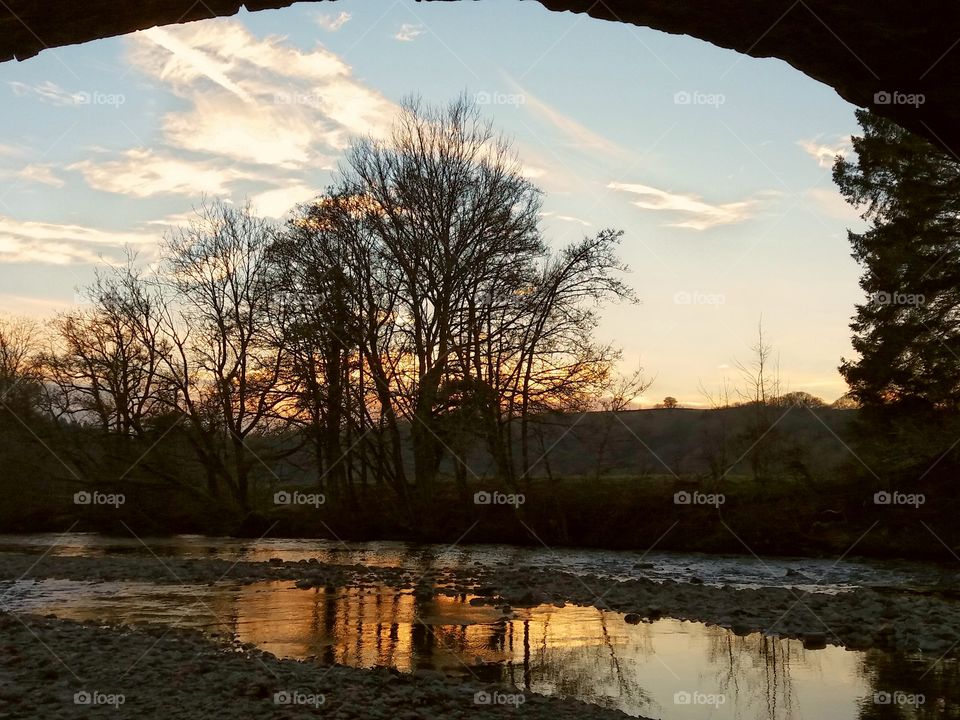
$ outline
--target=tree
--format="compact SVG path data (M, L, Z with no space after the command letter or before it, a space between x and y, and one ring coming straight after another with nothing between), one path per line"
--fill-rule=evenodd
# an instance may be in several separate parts
M0 316L0 403L0 410L26 415L34 411L42 380L40 346L42 335L39 325L29 318L10 316Z
M277 231L266 221L254 215L249 206L237 209L221 202L203 203L192 222L167 236L163 248L164 331L172 348L165 358L165 375L176 389L176 408L189 419L196 450L207 473L209 491L217 497L224 485L242 512L250 508L250 486L253 469L265 463L265 458L250 447L249 440L277 428L285 427L290 418L283 407L288 398L280 384L287 355L285 342L276 333L284 309L277 270L269 255Z
M792 391L782 395L776 400L776 404L783 407L789 407L808 408L813 409L827 407L824 400L805 391Z
M741 385L736 390L747 413L746 427L743 434L743 439L748 448L747 457L754 480L765 479L770 475L776 454L776 446L780 439L776 427L783 412L773 410L778 405L782 387L779 369L779 358L774 356L774 349L765 339L762 319L757 325L757 340L751 348L752 359L748 364L735 359L734 364L741 376Z
M848 394L850 393L846 393L835 400L830 406L831 408L844 410L859 409L861 404L855 399Z
M131 256L125 266L97 275L96 281L85 291L90 302L89 307L60 314L54 322L59 347L45 357L49 382L48 407L56 417L69 416L80 423L96 425L103 433L114 433L123 437L143 437L148 420L167 409L173 401L174 387L160 371L170 347L162 333L159 300L138 272Z
M663 400L658 406L659 408L668 409L674 409L679 407L679 403L676 398L671 396L666 396Z
M405 497L409 485L429 494L445 458L451 457L462 487L469 469L464 457L475 444L483 443L504 483L513 483L530 469L530 423L538 413L588 407L609 381L619 352L593 340L597 305L609 298L633 298L630 290L618 276L626 269L615 256L621 233L608 229L552 253L539 232L540 191L525 178L511 143L496 134L474 105L462 98L441 109L414 100L405 103L392 133L386 140L360 140L351 147L343 170L327 194L300 208L274 247L283 264L289 311L287 330L299 402L313 429L315 451L338 467L328 479L364 474L370 462ZM514 422L520 420L520 470L514 452ZM413 468L407 468L401 443L409 440Z
M858 451L876 472L903 487L920 479L950 482L959 463L954 442L960 430L960 274L960 160L890 121L864 110L856 113L864 135L853 139L854 159L837 158L833 177L845 199L861 211L869 226L863 233L848 232L854 257L863 268L860 284L868 298L858 306L851 326L857 358L843 359L840 370L849 385L851 398L861 405Z
M405 102L388 141L363 140L350 149L343 184L348 193L368 200L370 207L364 218L378 241L378 249L387 260L388 283L396 289L396 350L406 359L396 375L413 446L414 475L417 486L429 486L437 473L444 447L439 397L449 374L471 374L481 367L475 341L492 303L527 284L530 258L544 252L538 226L539 192L522 174L520 164L508 141L496 135L473 104L463 98L442 109L431 108L415 100ZM490 298L486 309L476 306ZM379 376L375 381L384 384L389 379Z
M960 166L958 159L903 129L891 121L861 109L857 114L864 136L852 138L856 160L837 159L833 177L847 201L862 211L870 226L862 233L848 232L855 259L863 268L860 284L867 295L867 301L858 305L852 326L854 347L860 357L843 361L841 368L853 398L868 408L896 405L917 410L943 408L957 409L960 398Z
M389 260L364 218L369 209L361 196L331 191L328 195L297 208L284 233L280 234L273 246L274 262L285 269L281 279L286 307L283 336L290 360L284 380L300 413L296 415L311 440L317 464L318 484L335 494L352 493L354 473L364 482L371 468L375 483L389 483L402 497L407 486L395 396L399 372L394 318L400 287Z
M610 445L612 431L621 424L616 414L627 411L633 401L652 386L653 380L645 377L642 368L639 368L628 376L619 374L609 379L601 397L596 403L596 408L599 412L599 429L590 426L586 428L589 434L580 441L590 448L595 457L595 479L599 480L601 476L610 470L606 458Z

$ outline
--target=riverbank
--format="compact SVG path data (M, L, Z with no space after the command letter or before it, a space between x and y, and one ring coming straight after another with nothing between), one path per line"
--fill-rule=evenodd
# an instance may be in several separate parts
M524 717L557 720L621 720L626 715L575 701L550 698L508 687L485 685L423 671L408 675L384 669L364 670L279 659L253 647L214 641L198 632L159 627L112 627L0 612L0 718L87 718L92 710L109 717L166 720L222 717L291 719L321 715L339 720L431 720L435 718L498 719L520 707Z
M613 477L536 479L513 491L477 482L461 488L444 483L428 498L410 498L404 506L388 491L371 489L354 499L328 497L303 486L285 488L290 504L274 504L272 495L261 498L254 511L243 514L217 503L202 502L189 493L146 485L102 487L98 498L116 501L76 505L73 494L48 493L38 500L0 509L0 533L62 532L66 529L123 537L192 534L249 538L320 538L338 541L392 541L445 544L460 542L616 550L655 549L668 551L838 558L853 551L862 557L953 562L960 551L960 525L952 521L960 511L960 497L930 487L916 493L917 503L877 503L877 488L842 482L812 486L790 480L759 484L731 476L720 487L664 476L639 478Z
M503 617L510 617L514 608L567 603L623 612L625 622L641 622L667 617L719 625L742 635L759 632L801 639L813 649L828 643L854 649L874 648L897 652L953 653L960 642L960 607L954 585L910 591L861 588L840 594L808 592L788 587L741 589L705 585L693 575L685 582L656 582L644 577L643 563L636 565L633 578L618 580L600 576L516 566L442 568L422 573L407 568L325 564L312 560L255 562L208 559L163 558L147 559L132 556L78 557L0 553L0 581L52 578L85 581L137 581L164 584L250 583L274 580L288 581L300 588L325 588L329 593L347 587L370 588L382 585L410 592L421 600L437 595L462 596L472 604L494 606Z

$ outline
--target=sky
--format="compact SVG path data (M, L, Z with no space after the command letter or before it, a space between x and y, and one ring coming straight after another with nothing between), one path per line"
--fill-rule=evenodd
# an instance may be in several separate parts
M761 321L785 387L833 400L846 391L836 366L853 355L848 324L862 293L845 233L864 227L856 211L844 203L831 179L832 158L850 151L850 135L858 133L853 107L829 88L776 59L753 59L699 40L505 0L471 3L363 3L339 0L160 28L41 53L30 60L0 66L0 282L0 312L48 318L75 305L98 265L121 262L129 249L149 263L164 233L187 220L203 196L252 203L259 213L281 220L291 207L325 190L352 137L386 134L399 102L413 94L440 105L466 92L515 144L527 176L544 191L542 229L549 244L557 248L607 227L625 231L620 251L640 303L603 307L596 337L623 348L622 371L641 369L654 383L639 403L647 407L669 395L698 407L727 380L737 385L736 361L748 363Z

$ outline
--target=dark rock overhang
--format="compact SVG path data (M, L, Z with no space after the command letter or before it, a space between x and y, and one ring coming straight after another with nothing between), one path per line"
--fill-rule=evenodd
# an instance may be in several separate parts
M782 59L800 71L834 88L843 98L856 105L871 108L954 153L960 153L960 9L958 0L925 0L916 3L903 0L831 0L536 0L551 10L584 12L598 19L636 24L676 34L685 34L758 58L773 57ZM27 59L43 50L123 34L150 27L232 15L242 7L252 11L289 6L294 0L85 0L0 0L0 60Z

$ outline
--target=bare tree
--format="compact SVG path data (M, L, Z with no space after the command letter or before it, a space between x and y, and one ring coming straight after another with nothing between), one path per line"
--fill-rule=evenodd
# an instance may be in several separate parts
M454 470L463 487L469 468L465 456L478 441L486 447L502 480L515 483L514 422L520 420L524 475L529 467L529 421L535 414L589 406L609 383L618 354L614 347L593 341L597 304L608 298L632 298L632 293L617 276L625 269L614 253L621 234L608 229L551 255L539 232L540 192L523 177L515 153L468 101L461 99L440 110L415 101L406 102L392 134L386 141L364 140L353 145L336 186L325 196L301 208L276 246L287 272L295 377L291 382L314 435L317 454L329 468L328 484L375 464L374 476L384 476L404 496L410 484L428 493L445 457L453 456ZM412 451L412 483L408 482L401 441L408 437Z
M748 365L738 360L733 361L741 375L741 387L736 390L742 402L748 409L748 421L744 439L748 446L747 456L754 479L761 479L769 473L779 438L775 427L782 413L776 411L781 396L783 392L779 368L779 357L774 355L773 348L765 341L762 319L758 324L756 343L751 347L752 359Z
M208 489L217 496L224 484L242 511L250 508L250 483L253 469L265 460L248 446L251 437L287 423L283 406L287 398L280 385L287 348L275 337L276 314L284 309L279 293L279 282L269 254L276 230L247 207L237 209L221 202L207 202L200 207L194 220L167 237L164 244L164 330L172 348L165 360L165 375L176 387L178 409L189 419L197 452L207 472Z
M82 423L92 423L104 431L128 437L140 437L145 433L147 420L163 411L171 403L173 388L159 372L169 345L162 336L158 300L134 265L135 258L130 257L126 265L98 275L94 283L86 291L90 307L60 314L54 322L57 347L45 357L50 388L48 406L57 417L68 416Z
M538 228L539 192L522 176L520 164L509 143L497 136L472 103L462 98L443 109L430 108L415 100L406 102L388 142L368 140L357 143L350 151L343 185L370 204L366 219L384 258L388 286L395 287L393 358L403 358L394 376L397 412L409 422L413 451L415 483L422 488L431 486L446 448L439 402L442 388L450 378L468 373L479 383L491 380L473 375L483 364L476 347L479 324L492 321L492 312L476 307L485 298L497 302L511 282L525 277L531 259L544 251ZM389 379L379 376L375 381L383 385ZM509 291L522 290L523 285L513 285Z
M29 412L36 401L42 376L40 351L43 335L37 322L29 318L12 316L0 316L0 400L8 411L15 412Z

